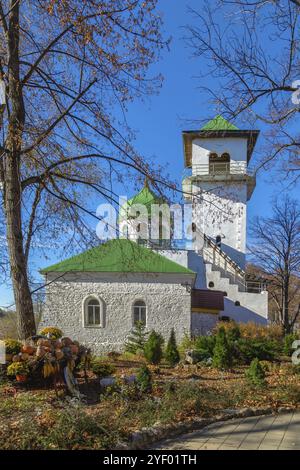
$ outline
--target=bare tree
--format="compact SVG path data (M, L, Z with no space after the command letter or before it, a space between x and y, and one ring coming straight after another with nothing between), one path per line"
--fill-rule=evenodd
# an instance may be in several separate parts
M299 114L299 83L295 81L300 79L300 51L299 47L300 37L300 1L296 0L216 0L208 3L201 11L192 11L194 18L193 24L187 28L187 40L196 58L203 57L206 61L205 71L200 74L200 87L203 78L209 76L216 79L209 82L215 85L200 88L210 95L217 109L229 119L238 117L263 128L265 138L259 167L267 168L277 162L285 169L286 175L295 180L300 177L300 138L297 122Z
M253 261L261 268L270 282L269 293L278 313L279 319L284 329L285 333L291 332L300 312L300 208L297 202L287 197L280 203L276 202L273 207L273 214L268 218L263 218L257 217L251 227L251 234L253 238L253 242L250 248L253 257Z
M87 218L94 215L94 209L89 202L92 193L114 201L113 180L122 181L124 174L128 178L134 171L154 179L159 176L160 169L152 170L143 158L135 151L132 143L133 135L126 121L126 103L156 90L161 85L161 77L148 78L147 73L148 66L155 61L166 44L161 35L161 20L156 9L157 0L0 0L0 72L5 81L6 91L6 109L3 118L3 140L0 152L0 195L2 200L0 214L5 220L5 230L18 323L18 337L25 338L36 332L28 278L28 261L32 246L49 244L56 240L66 248L80 237L86 242L90 235Z

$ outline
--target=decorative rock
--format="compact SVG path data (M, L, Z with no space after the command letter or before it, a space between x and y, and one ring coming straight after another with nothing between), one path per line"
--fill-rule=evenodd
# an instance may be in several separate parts
M189 364L196 364L198 362L197 355L195 350L187 350L185 354L185 362Z
M132 384L136 382L137 380L137 378L135 374L131 374L133 375L127 376L123 375L122 378L125 384Z
M103 388L109 387L115 385L116 381L117 380L113 377L108 377L100 379L100 386Z

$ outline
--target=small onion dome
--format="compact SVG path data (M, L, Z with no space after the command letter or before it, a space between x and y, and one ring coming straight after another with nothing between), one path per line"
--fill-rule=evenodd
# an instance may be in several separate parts
M147 209L149 217L151 213L151 204L162 204L165 202L162 197L154 193L149 187L148 180L146 179L143 187L141 191L130 199L120 208L119 221L127 220L127 215L129 210L133 205L138 204L144 205Z

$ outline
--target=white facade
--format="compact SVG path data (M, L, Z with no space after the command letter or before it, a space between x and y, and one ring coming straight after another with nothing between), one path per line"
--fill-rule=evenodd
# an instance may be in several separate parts
M194 140L192 146L192 190L194 197L194 221L199 229L214 240L220 235L222 242L222 249L241 267L245 268L246 244L246 219L247 215L246 208L248 193L248 181L242 176L246 175L247 161L247 138L207 138ZM215 174L209 174L209 153L215 153L220 156L227 152L230 156L229 173L216 172Z
M259 286L257 292L249 291L246 281L245 268L246 256L247 202L250 198L255 186L255 179L248 170L248 139L246 133L244 137L230 136L195 137L192 141L191 150L191 175L183 180L183 189L186 193L186 200L193 203L193 220L197 231L203 233L212 243L197 253L198 258L202 257L202 261L199 265L199 273L196 283L202 285L205 278L205 287L222 291L226 294L224 312L221 314L240 322L267 323L268 315L268 293ZM218 158L225 154L229 155L229 163L218 163ZM210 160L210 154L218 154L214 159ZM190 269L195 269L189 264Z
M185 274L133 274L123 275L116 273L70 273L47 286L45 311L42 319L41 326L59 326L65 335L78 340L98 354L107 351L122 351L126 339L133 327L133 307L136 300L143 300L146 305L146 328L161 333L167 342L173 326L178 343L187 334L191 334L191 290L186 288L186 283L193 284L194 276ZM101 305L101 326L86 326L84 320L85 302L92 297L98 299ZM47 278L48 283L57 278L57 273L48 273Z

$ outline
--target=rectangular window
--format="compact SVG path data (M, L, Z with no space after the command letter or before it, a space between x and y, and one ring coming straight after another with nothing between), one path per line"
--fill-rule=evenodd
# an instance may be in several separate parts
M93 299L88 302L87 308L86 315L87 326L100 326L101 322L100 307L98 300L94 299Z
M135 303L133 310L133 316L134 324L138 323L136 322L141 322L145 324L146 324L146 306L144 302L140 301L139 301Z

